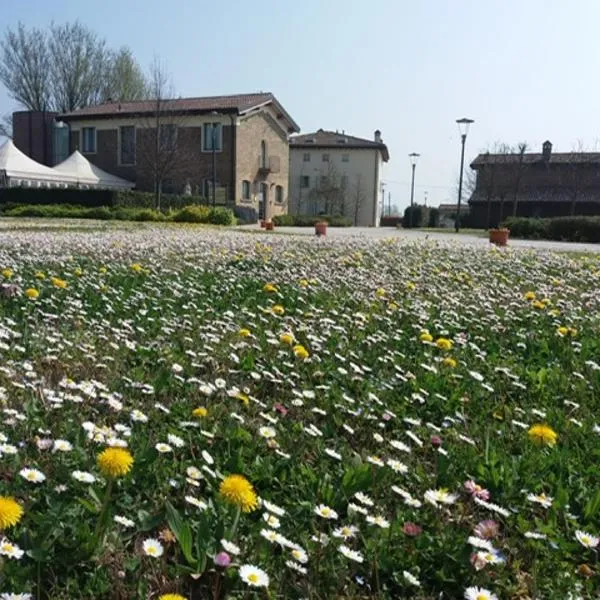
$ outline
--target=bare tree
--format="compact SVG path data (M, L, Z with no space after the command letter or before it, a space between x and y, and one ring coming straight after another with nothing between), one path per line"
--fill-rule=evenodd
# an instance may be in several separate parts
M48 110L51 104L51 91L48 76L51 63L47 45L47 34L43 31L35 28L27 30L23 24L19 23L16 30L8 29L0 45L0 80L5 86L10 97L29 110L41 111Z
M584 164L583 158L586 152L582 139L578 141L568 156L566 169L562 171L561 180L562 185L566 190L569 197L570 207L569 211L571 216L575 215L577 203L586 184L586 178L585 169L581 171Z
M0 120L0 137L12 138L13 133L12 132L12 115L4 115Z
M364 189L362 181L362 176L359 174L357 174L355 182L351 189L351 196L353 216L353 223L356 227L358 224L358 220L361 208L366 199L366 195Z
M326 174L321 173L317 184L311 191L313 201L317 203L318 206L322 207L324 213L328 215L343 214L344 208L344 198L345 190L340 176L334 164L330 161L328 165Z
M171 77L163 63L156 57L151 65L148 83L148 89L151 99L148 103L148 116L140 118L137 128L137 160L140 167L151 179L155 195L155 208L160 211L163 188L166 181L180 175L186 171L190 163L190 158L183 144L178 144L178 130L186 124L186 115L178 108L177 102L173 99L174 91Z
M515 175L513 193L513 216L517 216L518 199L518 195L522 178L527 166L524 159L528 146L527 142L522 142L517 145L518 155L517 169L515 171Z

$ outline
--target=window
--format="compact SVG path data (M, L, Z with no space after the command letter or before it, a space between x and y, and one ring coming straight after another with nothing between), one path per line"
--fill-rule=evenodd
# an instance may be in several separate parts
M300 187L305 189L310 187L310 176L303 176L305 175L301 176Z
M242 199L245 200L249 200L250 198L250 182L246 180L242 181Z
M82 130L82 152L90 154L91 153L96 153L96 127L83 127Z
M322 162L329 162L329 155L328 153L324 153L323 155L322 153Z
M265 169L268 165L267 164L267 148L266 143L263 139L261 142L260 167Z
M284 195L284 193L283 186L278 185L277 187L276 185L276 199L275 199L277 203L283 203Z
M303 156L303 161L306 162L310 162L311 157L310 153L304 153Z
M342 189L347 189L348 185L348 177L347 175L343 175L342 174L340 183Z
M329 183L329 177L325 175L321 175L320 178L320 187L323 188L327 187Z
M174 150L177 145L177 126L173 124L160 124L160 145L163 150Z
M214 138L214 148L216 152L220 152L222 149L222 125L217 122L205 123L203 129L203 152L213 151L213 136Z
M121 165L135 165L136 153L136 135L135 126L123 126L119 128L120 134L120 148L119 161Z
M202 190L204 197L212 199L213 182L212 178L207 178L203 180ZM215 182L215 196L218 201L221 193L219 189L220 187L220 183L218 179Z
M349 154L342 154L342 162L349 162Z

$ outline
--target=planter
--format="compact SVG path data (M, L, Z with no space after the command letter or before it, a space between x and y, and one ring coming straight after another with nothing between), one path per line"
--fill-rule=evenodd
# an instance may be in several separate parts
M500 246L506 246L508 241L510 230L505 228L500 229L489 229L489 242Z
M267 231L271 231L274 230L274 224L272 221L269 221L265 222L265 228Z
M328 223L323 221L324 222L319 222L315 223L315 234L318 236L325 236L327 232L327 227Z
M260 226L261 228L265 228L266 225L266 221L264 220L260 220Z

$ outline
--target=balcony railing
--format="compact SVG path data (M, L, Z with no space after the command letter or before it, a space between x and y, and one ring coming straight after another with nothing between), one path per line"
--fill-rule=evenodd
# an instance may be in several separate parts
M258 170L260 174L279 173L280 171L280 160L279 156L271 156L267 157L259 156L258 159Z

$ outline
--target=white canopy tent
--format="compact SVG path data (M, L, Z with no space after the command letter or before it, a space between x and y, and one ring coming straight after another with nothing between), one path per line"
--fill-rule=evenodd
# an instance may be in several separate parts
M136 184L106 172L89 162L79 151L76 151L65 160L54 167L52 171L70 181L74 181L76 185L104 189L131 189Z
M8 140L0 148L0 184L9 187L67 187L74 184L73 179L65 175L56 172L52 169L33 160L20 151L14 144L12 140Z

